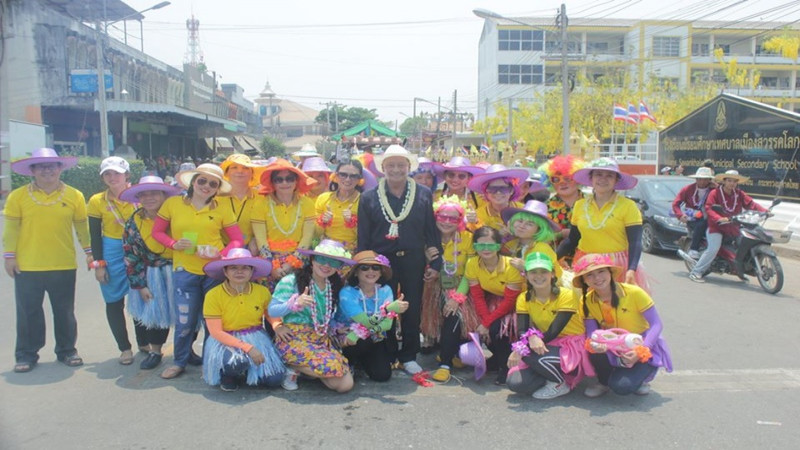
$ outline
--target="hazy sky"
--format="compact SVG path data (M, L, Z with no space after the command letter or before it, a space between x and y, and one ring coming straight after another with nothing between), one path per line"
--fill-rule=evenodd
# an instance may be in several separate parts
M443 106L452 107L452 91L458 90L458 109L475 112L477 100L477 46L484 20L471 13L474 8L486 8L510 17L530 16L555 18L561 1L458 0L357 1L353 0L321 1L227 0L173 0L168 7L144 13L144 51L171 66L181 67L187 48L186 21L193 13L200 22L200 44L209 70L215 70L223 83L236 83L243 87L247 98L255 98L268 80L279 97L293 100L316 109L324 108L320 103L336 101L342 104L377 109L381 120L401 121L412 114L413 97L419 97L435 102L441 95ZM568 17L600 17L690 20L735 20L800 21L800 1L758 0L665 1L661 0L580 0L566 2ZM161 0L127 0L127 4L139 11L149 7ZM129 44L138 47L138 24L129 24ZM418 101L418 110L435 111L437 106Z

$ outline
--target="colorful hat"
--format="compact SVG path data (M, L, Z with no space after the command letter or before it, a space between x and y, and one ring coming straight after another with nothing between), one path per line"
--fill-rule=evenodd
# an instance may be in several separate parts
M351 254L345 248L341 242L329 239L323 239L313 250L301 249L297 250L301 253L308 256L322 256L332 258L341 261L348 265L352 265L355 263L351 258Z
M445 171L460 171L469 173L474 176L485 172L483 168L472 165L468 158L461 156L453 156L448 162L436 165L435 169L438 175L442 176Z
M469 189L476 192L485 193L485 188L492 180L508 178L517 181L512 183L514 187L514 195L512 195L512 200L520 196L520 186L524 180L528 179L528 173L527 169L517 168L510 169L501 164L492 164L486 168L485 172L474 176L470 180L468 184Z
M129 203L138 203L139 201L137 197L140 193L147 191L159 191L164 192L166 197L169 197L177 195L181 192L180 188L165 183L160 177L154 175L142 176L138 183L126 189L119 194L119 199Z
M543 253L539 252L532 252L527 255L525 259L524 266L526 271L528 271L539 268L548 270L553 272L553 262L551 258L547 255Z
M583 288L585 284L583 280L583 275L594 270L606 267L610 268L612 277L614 279L618 279L624 269L614 264L609 256L598 254L586 254L573 264L574 277L572 283L575 288Z
M247 154L235 153L227 157L224 161L220 163L220 167L224 173L226 179L228 179L228 170L231 165L235 164L250 168L254 171L252 176L249 183L251 187L257 185L260 179L260 176L264 169L264 166L253 162Z
M392 277L392 270L388 258L371 250L365 250L367 251L362 251L353 256L353 269L350 273L353 277L356 272L357 267L360 265L364 265L377 264L382 266L381 272L384 279L389 281Z
M694 175L690 175L689 177L691 178L714 179L714 173L712 169L707 167L699 167Z
M474 332L469 332L470 341L461 345L459 349L459 357L463 363L475 367L474 375L476 381L483 377L487 370L486 363L486 358L482 349L478 333Z
M617 161L612 158L604 157L594 160L585 167L576 171L573 175L573 179L580 184L587 186L591 186L591 172L594 170L602 170L614 172L618 174L619 178L614 187L615 190L624 190L631 189L636 186L638 182L637 178L620 170Z
M719 183L723 181L724 179L728 178L737 180L739 182L745 182L751 178L740 175L737 170L729 170L723 173L717 174L714 178L714 180Z
M547 205L537 200L528 200L522 208L508 207L501 211L501 215L503 222L507 224L516 213L529 213L537 216L547 221L553 231L557 232L561 230L561 227L550 218Z
M400 145L394 144L388 147L383 153L374 157L375 164L377 170L383 173L382 167L383 163L387 158L398 157L405 158L409 163L409 173L415 171L418 166L417 156L412 154L409 151Z
M118 173L126 173L130 172L130 166L128 162L124 159L120 157L114 156L106 158L101 162L99 175L103 175L106 171L111 170Z
M297 158L308 157L321 157L318 151L314 145L309 143L305 143L299 151L291 153L293 154L291 155Z
M62 165L62 169L65 170L74 167L78 164L78 159L75 157L60 157L55 150L48 148L41 148L33 150L31 157L21 159L12 163L12 170L20 175L33 176L31 169L31 165L46 163L59 163Z
M421 169L428 169L433 168L436 164L430 159L426 157L419 157L417 158L418 164L418 168Z
M585 163L583 160L572 155L560 155L551 159L539 166L539 171L543 173L548 179L554 176L571 176L578 170L584 167Z
M220 194L228 194L231 190L231 186L229 182L224 179L224 174L221 168L215 164L205 163L200 165L196 168L188 171L180 172L176 175L179 185L185 189L188 189L194 176L198 174L202 174L216 179L220 182L219 191Z
M253 267L253 272L251 280L268 277L272 269L272 265L268 260L261 258L252 256L249 250L242 248L234 248L229 250L227 255L218 260L212 261L206 264L203 268L204 272L210 277L219 280L226 280L224 268L231 265L244 265Z
M271 176L272 172L287 170L293 173L298 177L296 187L296 191L301 194L308 193L316 182L313 178L309 176L286 160L279 157L278 159L264 168L260 178L261 187L258 194L269 194L275 191L271 181Z
M304 160L302 165L301 170L306 173L313 172L322 172L331 173L332 171L329 166L325 163L324 159L320 157L310 157Z
M547 188L542 180L546 178L542 173L535 169L531 168L525 168L529 172L528 177L525 181L531 183L527 193L533 193Z

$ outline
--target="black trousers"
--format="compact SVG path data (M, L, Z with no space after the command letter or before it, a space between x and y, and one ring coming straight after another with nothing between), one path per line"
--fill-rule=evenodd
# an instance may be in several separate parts
M124 312L125 299L123 298L118 301L111 303L106 303L106 316L110 329L120 351L131 350L132 346L128 339L127 326L127 321ZM137 321L134 321L135 335L139 347L146 347L149 343L146 337L146 328Z
M409 309L401 315L402 347L398 346L394 331L388 333L388 343L391 351L396 351L396 359L403 363L415 360L420 348L420 321L421 301L423 290L423 277L426 265L424 253L422 249L410 251L406 250L402 255L392 254L385 255L390 260L393 276L390 285L397 299L397 289L399 284L400 292L404 294L404 300L409 303Z
M393 359L390 353L385 340L377 342L370 340L360 339L352 346L343 347L342 352L350 363L361 366L371 380L382 382L388 381L391 377L391 364Z
M37 363L39 358L38 352L45 345L46 327L43 307L44 295L48 295L52 309L55 340L55 354L60 359L76 354L77 324L74 312L76 276L76 270L44 271L23 271L14 276L17 331L15 353L16 363Z

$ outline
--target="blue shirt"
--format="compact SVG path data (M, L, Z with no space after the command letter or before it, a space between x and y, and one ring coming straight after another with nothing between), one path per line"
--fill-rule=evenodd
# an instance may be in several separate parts
M337 322L347 324L351 323L351 318L361 313L366 312L368 316L372 315L387 301L391 302L394 300L392 290L388 285L378 286L376 290L376 296L370 297L366 297L362 304L362 295L361 291L358 287L346 286L341 289L339 295L339 304L336 316Z

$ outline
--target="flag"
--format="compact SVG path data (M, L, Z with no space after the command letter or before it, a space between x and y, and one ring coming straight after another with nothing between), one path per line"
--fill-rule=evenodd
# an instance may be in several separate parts
M477 153L477 149L474 145L470 145L469 152L466 152L466 148L464 154L467 155L476 155Z
M613 111L613 120L616 120L628 122L629 121L628 117L628 113L624 106L618 104L614 104Z
M483 144L480 147L480 152L486 155L487 155L490 153L490 149L487 145Z
M469 156L469 151L463 146L459 146L459 151L461 155Z
M635 124L639 123L641 119L638 111L634 105L630 103L629 102L628 109L628 122Z
M648 119L649 120L654 123L658 123L656 119L652 114L646 104L642 101L640 101L639 104L639 110L640 120Z

